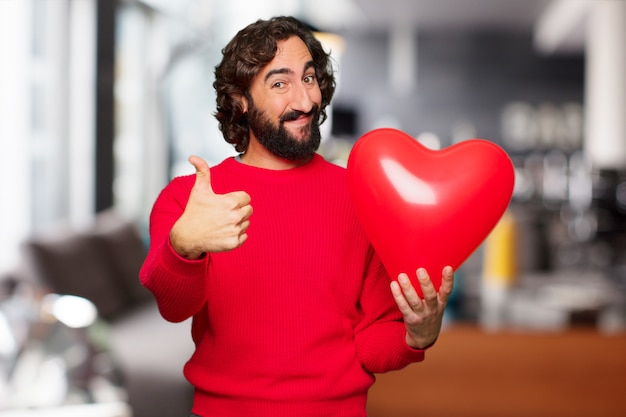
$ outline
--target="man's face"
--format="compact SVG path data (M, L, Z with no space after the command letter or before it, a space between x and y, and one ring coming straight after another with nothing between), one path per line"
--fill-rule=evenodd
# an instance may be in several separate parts
M275 155L288 160L300 160L309 158L318 149L321 137L318 124L321 99L321 93L316 77L311 55L303 41L298 37L294 36L285 41L279 42L277 54L272 61L257 74L252 83L247 101L248 122L252 141L255 137L258 142Z

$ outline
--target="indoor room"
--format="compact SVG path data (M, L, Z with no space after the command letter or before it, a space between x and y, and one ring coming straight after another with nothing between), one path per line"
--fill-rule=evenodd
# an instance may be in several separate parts
M275 16L294 16L310 30L330 57L336 85L320 128L318 156L356 176L357 145L376 131L389 153L369 155L352 187L354 204L366 234L391 277L390 258L418 252L427 260L455 255L454 286L447 301L436 343L425 348L425 360L382 373L362 367L371 379L366 406L368 417L624 416L626 405L623 396L626 361L626 29L626 0L0 0L0 235L0 417L193 417L194 387L184 375L201 338L191 317L166 321L169 305L159 303L139 276L150 250L154 204L172 180L202 173L188 159L196 154L211 167L246 156L225 140L216 113L216 71L229 41L250 23ZM373 189L387 175L390 184L433 199L422 207L414 201L395 202L395 189ZM252 196L248 238L253 236L255 219L265 215ZM480 163L482 149L496 150L499 163ZM390 159L404 170L394 178L384 168ZM305 298L307 290L323 291L315 284L301 293L303 308L318 306ZM285 239L294 237L278 221L271 228ZM312 270L317 253L314 249L301 268ZM439 271L428 271L437 289L442 285ZM270 266L289 259L277 250ZM290 318L282 316L269 324L279 329ZM319 233L334 234L331 224L320 227ZM249 88L241 102L253 106ZM405 224L389 221L398 212ZM358 199L371 190L371 200Z

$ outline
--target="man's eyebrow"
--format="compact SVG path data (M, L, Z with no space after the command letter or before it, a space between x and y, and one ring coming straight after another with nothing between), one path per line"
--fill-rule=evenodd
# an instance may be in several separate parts
M276 74L291 74L294 72L293 71L287 68L280 68L271 70L265 75L264 80L265 81L266 81L272 76Z
M264 77L264 81L266 81L272 76L278 74L293 74L292 70L288 68L276 68L278 69L273 69L269 71L268 72ZM304 67L305 71L312 67L314 67L314 62L311 60L306 63Z

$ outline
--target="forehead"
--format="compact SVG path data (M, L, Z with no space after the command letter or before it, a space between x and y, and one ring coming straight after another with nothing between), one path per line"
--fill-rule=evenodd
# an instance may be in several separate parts
M302 71L311 66L312 60L312 56L303 40L297 36L293 36L285 40L277 42L277 51L273 59L261 70L259 74L262 79L266 78L277 72L288 72L295 73Z

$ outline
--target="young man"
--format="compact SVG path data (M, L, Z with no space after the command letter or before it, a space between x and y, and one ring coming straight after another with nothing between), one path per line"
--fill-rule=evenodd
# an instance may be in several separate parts
M444 309L452 288L453 270L445 267L438 294L424 269L416 272L425 298L420 300L405 273L391 281L355 217L347 188L345 170L328 162L316 153L320 140L319 127L336 86L329 57L308 28L292 17L282 17L256 22L239 32L223 51L223 61L216 67L217 115L224 138L241 153L210 169L201 157L189 157L197 174L174 179L161 193L154 205L150 221L151 247L141 272L141 281L154 294L163 318L177 323L193 316L192 335L197 349L184 368L185 376L195 388L193 415L205 417L257 416L278 417L366 416L366 393L374 381L374 374L400 368L424 359L424 350L435 342L440 330Z

